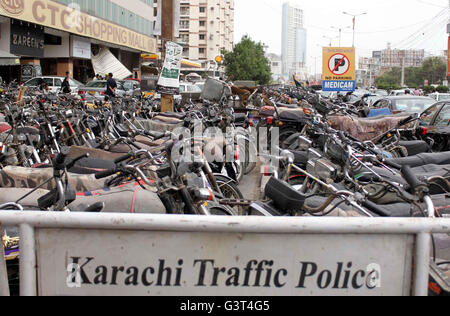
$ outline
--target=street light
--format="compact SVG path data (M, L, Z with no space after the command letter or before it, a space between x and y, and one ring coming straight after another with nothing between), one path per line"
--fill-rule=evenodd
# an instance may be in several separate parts
M342 35L342 31L346 29L350 29L351 27L349 26L344 28L340 27L339 28L337 27L331 26L331 29L335 29L339 31L339 47L341 47L341 41Z
M332 44L332 40L337 38L339 37L333 37L323 36L323 38L328 39L330 42L329 47L330 47L334 46Z
M355 47L355 33L356 21L356 17L360 16L365 15L368 13L366 12L359 14L352 14L345 12L343 12L343 14L348 15L353 17L353 47Z
M310 56L311 59L312 57L315 61L314 80L316 83L317 79L317 61L318 57L316 56Z

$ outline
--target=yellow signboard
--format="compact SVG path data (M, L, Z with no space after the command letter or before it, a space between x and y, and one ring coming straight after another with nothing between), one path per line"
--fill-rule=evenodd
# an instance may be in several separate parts
M341 48L323 47L323 80L356 80L355 52L355 48Z
M156 51L156 39L128 29L115 24L84 13L78 9L66 6L53 1L45 0L0 0L0 15L33 23L60 30L114 44L129 47L140 51L152 53Z
M343 48L323 47L323 74L322 78L324 91L351 91L355 90L356 74L356 67L355 48Z

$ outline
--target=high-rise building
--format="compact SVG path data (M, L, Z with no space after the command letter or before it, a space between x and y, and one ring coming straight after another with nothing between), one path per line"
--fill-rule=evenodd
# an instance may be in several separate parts
M383 68L402 67L403 61L405 67L420 67L422 64L425 57L425 50L406 50L392 49L389 47L381 52L381 65Z
M271 54L266 54L266 58L267 57L269 61L271 66L272 78L273 81L280 81L280 80L282 76L282 67L281 56L275 54L269 53Z
M307 32L304 26L304 19L303 10L297 5L288 2L283 5L282 26L282 69L284 77L289 77L293 75L304 75L305 70L306 58Z
M92 57L100 51L109 50L114 61L119 62L135 75L139 75L141 60L141 53L156 53L156 40L153 36L154 15L153 0L104 0L100 1L88 0L77 1L65 0L23 0L21 1L0 1L0 51L11 55L7 65L0 65L0 75L5 81L10 78L24 81L36 75L51 75L64 76L67 71L76 79L85 82L94 75L93 70Z
M184 59L202 64L202 69L191 69L199 71L207 71L215 67L215 57L219 55L223 49L230 51L233 49L234 37L234 0L180 0L180 20L179 37L177 41L185 45L183 55ZM154 1L156 7L158 1Z

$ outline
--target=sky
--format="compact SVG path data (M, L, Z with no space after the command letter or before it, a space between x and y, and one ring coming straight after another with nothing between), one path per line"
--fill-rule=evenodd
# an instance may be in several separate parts
M357 58L361 56L371 56L371 51L385 49L390 42L393 48L406 49L425 49L429 54L438 55L447 49L448 41L446 26L450 17L449 0L345 0L341 1L323 0L289 0L299 5L304 9L305 27L308 33L307 54L307 66L310 73L321 72L322 47L330 45L330 37L334 47L339 45L339 35L338 28L346 28L342 34L342 46L352 46L352 17L343 14L344 11L353 14L368 13L356 19L356 36L355 43ZM282 5L287 0L235 0L235 42L239 42L243 35L248 35L253 39L261 42L268 46L268 52L272 53L281 54L281 45Z

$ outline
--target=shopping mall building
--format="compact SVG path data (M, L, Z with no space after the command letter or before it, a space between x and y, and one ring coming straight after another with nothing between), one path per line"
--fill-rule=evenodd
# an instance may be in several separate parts
M76 80L85 82L94 76L94 72L111 70L122 73L125 67L134 76L140 76L141 54L156 53L156 42L153 32L155 18L153 0L60 0L56 1L44 0L0 0L0 76L6 81L17 79L24 81L34 76L45 75L63 76L68 70Z

